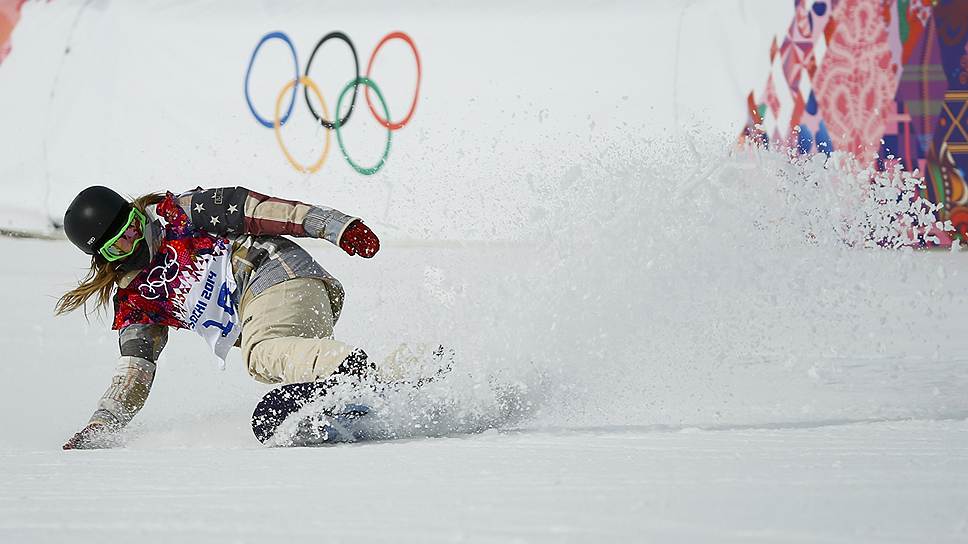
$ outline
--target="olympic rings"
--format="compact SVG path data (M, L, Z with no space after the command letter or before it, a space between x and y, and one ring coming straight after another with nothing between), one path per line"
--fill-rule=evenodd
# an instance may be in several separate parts
M402 121L394 123L387 118L381 118L377 112L371 100L368 86L365 90L365 96L369 107L372 113L381 124L392 130L398 130L407 124L413 115L418 101L421 78L421 62L419 54L414 42L410 36L400 30L387 35L378 43L370 57L365 78L370 78L374 60L381 47L387 42L393 39L400 39L406 42L412 50L416 61L417 71L417 77L416 86L413 99L409 111Z
M363 175L372 175L379 171L385 163L390 150L392 137L392 130L388 126L386 144L383 155L377 164L369 168L360 167L351 159L346 151L343 141L339 123L337 123L335 129L337 140L344 157L350 166L359 173ZM339 111L344 97L351 87L356 89L358 85L362 84L368 89L373 87L383 107L384 115L389 119L389 111L385 100L378 86L372 81L365 76L349 82L344 88L338 98L336 111Z
M329 131L334 131L343 156L354 170L363 175L373 175L383 167L387 160L391 146L392 132L408 124L414 114L419 97L422 69L420 56L412 38L404 32L396 31L384 36L374 49L370 57L365 78L360 76L359 60L354 44L345 33L338 31L328 33L316 43L307 63L303 76L299 76L299 63L295 47L289 36L279 30L264 35L253 50L245 73L244 94L250 112L261 125L273 129L277 143L288 161L297 171L311 174L317 172L325 162L331 146L331 135ZM380 89L370 77L376 55L385 43L394 39L401 39L409 45L415 57L417 70L416 86L412 102L406 116L398 122L391 121L388 106ZM260 116L252 102L249 90L251 73L256 57L263 44L272 39L277 39L286 43L291 51L295 69L294 78L286 83L278 94L273 117L271 121ZM350 158L345 148L342 133L353 112L360 85L364 86L369 109L379 123L387 129L387 140L382 156L373 167L361 167ZM354 76L339 94L333 121L328 120L330 113L319 87L308 75L316 53L329 39L339 39L348 45L353 56L355 69ZM303 166L292 157L282 140L281 129L291 117L300 83L304 88L304 98L309 111L326 131L324 148L316 162L309 166ZM343 102L352 87L353 95L346 115L340 118L339 113ZM383 117L379 114L371 98L370 88L375 91L382 107ZM309 98L311 90L322 106L322 115L315 110ZM292 92L287 110L282 114L283 99L291 87Z
M268 128L273 128L273 122L263 119L257 112L251 100L249 92L249 82L251 71L253 65L257 54L263 44L267 41L274 38L284 41L289 47L291 51L295 68L295 77L293 81L297 81L299 77L299 65L294 45L288 36L284 33L276 31L277 32L271 32L263 36L252 53L246 72L244 90L246 101L251 112L259 123ZM293 109L297 92L294 87L292 97L286 113L280 120L281 125L286 123Z
M282 101L285 94L289 89L297 84L296 81L289 81L280 92L276 101L274 123L274 130L277 141L284 154L292 166L298 171L305 173L315 173L320 169L325 161L329 151L331 142L331 135L329 131L325 131L325 143L324 148L316 163L309 167L304 167L297 162L290 154L282 140L280 128L281 126L280 113ZM311 89L316 96L322 106L324 115L328 116L329 112L318 86L307 76L303 76L297 81L307 89Z
M326 35L318 41L310 56L305 69L305 76L308 77L311 66L316 53L326 41L334 38L344 41L349 47L352 53L355 67L355 71L353 77L353 81L357 80L360 76L359 69L359 60L354 45L348 36L342 32L338 31L334 31ZM314 109L309 99L309 90L304 88L304 94L306 103L313 116L326 128L332 130L334 126L333 122L320 117ZM338 125L345 125L349 119L354 109L357 96L357 88L354 88L354 93L347 113L343 118L338 120ZM340 109L337 109L337 116L339 113Z

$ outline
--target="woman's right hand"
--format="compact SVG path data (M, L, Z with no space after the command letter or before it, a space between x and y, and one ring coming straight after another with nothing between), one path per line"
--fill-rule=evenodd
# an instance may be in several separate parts
M63 445L63 450L82 449L100 449L109 448L113 446L114 431L106 425L92 422L76 433Z
M358 255L364 258L371 258L380 250L380 242L378 238L362 221L357 219L351 222L342 235L338 244L349 256Z

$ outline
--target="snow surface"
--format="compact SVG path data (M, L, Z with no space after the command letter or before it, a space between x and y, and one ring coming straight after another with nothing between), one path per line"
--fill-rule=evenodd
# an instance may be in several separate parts
M817 229L827 212L811 217L809 194L826 186L778 176L787 167L809 178L827 173L769 155L751 158L709 157L706 178L716 199L693 199L684 207L655 208L636 199L606 202L613 214L600 222L550 211L563 222L541 245L387 245L373 261L351 258L317 240L304 243L347 286L348 302L336 334L380 357L401 342L445 341L459 353L455 371L410 402L386 407L403 420L412 417L404 440L310 449L265 449L251 436L247 418L265 387L248 378L235 351L220 372L193 334L174 334L162 357L150 400L125 434L123 447L105 451L59 451L62 442L85 421L113 369L117 341L101 318L51 317L52 301L81 274L83 259L64 241L1 239L3 288L2 342L8 362L0 405L0 542L99 542L107 540L235 542L312 538L324 541L487 542L677 541L681 542L964 542L968 536L968 374L959 338L965 295L959 280L967 254L851 247ZM686 178L626 174L622 179L633 193ZM494 388L511 391L527 414L505 421ZM420 415L443 401L450 409L420 437ZM744 186L729 162L756 162L760 178ZM732 201L731 213L707 216L710 204ZM468 435L480 421L496 421L495 429ZM770 212L770 194L788 202ZM795 196L776 187L811 187ZM589 168L583 185L594 186L595 171Z
M260 191L327 204L369 219L386 244L373 261L351 258L319 240L303 243L347 288L347 302L336 335L380 358L401 344L443 342L458 353L454 371L411 398L391 398L383 408L407 439L315 449L265 449L250 435L249 414L266 387L248 378L235 351L219 372L199 338L173 333L146 406L113 450L62 452L59 446L87 420L114 369L118 340L101 317L51 317L55 299L83 275L86 260L64 241L0 238L0 341L5 359L0 404L0 542L258 542L287 540L441 542L967 542L968 538L968 358L963 354L966 252L912 251L896 228L906 210L903 180L880 177L878 191L863 192L867 179L822 158L793 163L780 155L733 150L746 92L762 83L770 34L790 20L788 2L526 2L513 9L425 0L405 10L395 5L317 9L319 2L35 3L26 5L13 52L0 70L2 119L17 131L0 131L0 176L6 199L29 204L4 216L28 231L56 216L79 187L99 180L129 191L242 183ZM289 31L303 52L322 32L337 26L351 33L364 55L386 30L408 29L424 49L425 93L413 125L400 133L387 169L375 178L360 179L333 155L323 175L306 178L290 171L267 133L250 119L241 98L241 71L258 36L275 27ZM313 152L304 115L286 136L300 158ZM279 81L267 72L254 91L271 102ZM391 105L407 102L406 84L390 92ZM391 54L406 75L406 49Z
M968 423L911 421L900 423L856 424L800 428L662 432L642 427L608 427L486 433L478 436L345 446L323 450L201 447L155 448L97 452L1 451L0 534L4 542L96 542L116 540L147 542L336 542L965 542L968 492Z

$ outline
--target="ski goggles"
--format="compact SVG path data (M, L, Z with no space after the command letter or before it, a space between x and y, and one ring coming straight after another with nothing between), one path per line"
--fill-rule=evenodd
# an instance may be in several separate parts
M124 258L134 253L139 243L143 241L145 237L146 216L133 206L127 220L114 236L106 241L101 247L99 251L100 255L110 262L113 262ZM122 239L135 222L138 221L139 236L131 242L130 247L125 250L118 246L117 242Z

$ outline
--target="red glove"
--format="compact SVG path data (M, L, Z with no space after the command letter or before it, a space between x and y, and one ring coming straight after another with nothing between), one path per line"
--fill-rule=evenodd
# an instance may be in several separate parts
M350 255L358 255L365 258L371 258L377 253L380 247L380 242L376 235L360 220L354 220L345 230L339 242L339 246Z
M79 432L75 433L63 446L63 450L82 449L99 449L111 447L111 440L113 436L113 430L106 425L98 423L89 423L86 427Z

